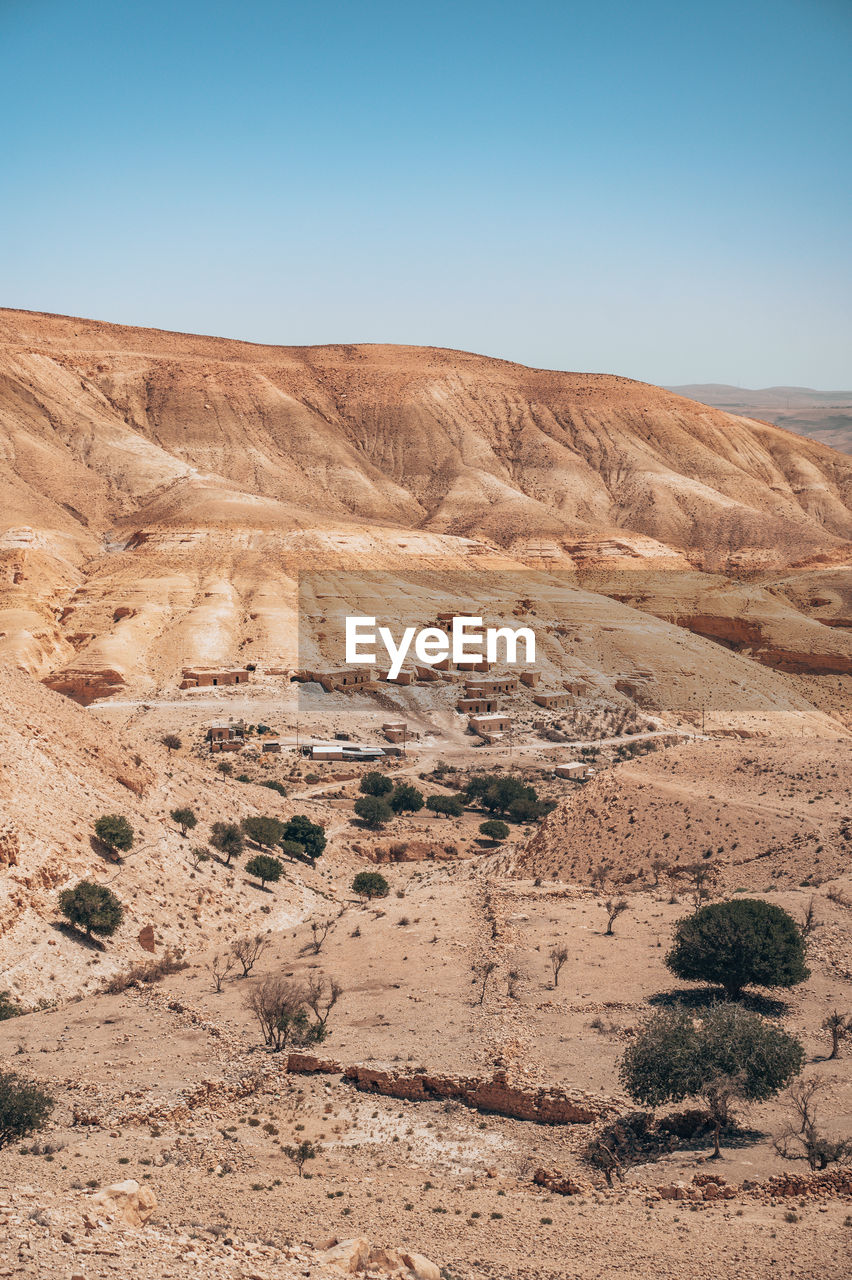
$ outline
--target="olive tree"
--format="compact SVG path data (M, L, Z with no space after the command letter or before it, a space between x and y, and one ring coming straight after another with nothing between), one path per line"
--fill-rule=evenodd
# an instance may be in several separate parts
M59 895L59 909L69 922L78 928L82 928L87 938L91 938L93 933L103 936L111 936L119 927L123 919L124 909L118 898L106 886L82 879L75 887L62 890Z
M800 929L792 917L780 907L758 899L737 898L730 901L705 905L677 923L672 946L665 959L668 968L679 978L720 984L730 999L738 999L746 986L755 985L770 988L789 988L806 980L810 975L805 963L805 948Z
M653 1107L694 1097L705 1101L714 1130L714 1158L720 1155L720 1132L730 1121L736 1100L763 1101L775 1095L800 1073L804 1060L804 1050L799 1040L752 1012L734 1004L719 1004L698 1018L682 1007L655 1012L640 1029L619 1062L619 1076L624 1087L635 1101Z

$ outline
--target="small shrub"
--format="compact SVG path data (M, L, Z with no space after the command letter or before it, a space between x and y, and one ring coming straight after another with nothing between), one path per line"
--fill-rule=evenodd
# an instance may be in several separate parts
M367 871L363 871L356 874L352 883L352 889L359 897L370 899L388 896L390 889L389 883L381 873Z
M16 1073L0 1071L0 1148L43 1128L54 1106L54 1099L38 1085L22 1080Z

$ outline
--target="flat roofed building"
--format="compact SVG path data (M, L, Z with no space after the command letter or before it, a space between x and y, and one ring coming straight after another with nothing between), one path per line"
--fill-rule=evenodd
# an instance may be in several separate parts
M541 691L533 695L533 701L534 703L547 709L555 709L567 707L571 704L572 696L568 692L556 691Z

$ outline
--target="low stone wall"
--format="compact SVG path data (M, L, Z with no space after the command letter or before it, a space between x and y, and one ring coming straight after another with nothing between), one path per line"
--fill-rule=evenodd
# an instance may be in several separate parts
M530 1088L509 1083L503 1073L496 1073L490 1080L477 1078L415 1072L409 1073L355 1065L346 1066L304 1054L290 1054L288 1061L288 1071L303 1074L325 1073L338 1074L360 1091L416 1101L454 1100L479 1111L532 1122L557 1125L572 1124L591 1124L612 1112L614 1108L608 1100L568 1092L557 1088Z

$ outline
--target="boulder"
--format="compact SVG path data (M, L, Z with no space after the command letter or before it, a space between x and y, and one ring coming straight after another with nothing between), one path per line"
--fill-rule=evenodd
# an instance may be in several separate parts
M438 1266L426 1257L418 1253L402 1252L402 1260L411 1273L415 1280L441 1280L441 1272Z
M133 1178L107 1186L97 1192L91 1199L90 1203L97 1210L98 1216L114 1219L132 1227L141 1227L149 1220L157 1206L157 1200L153 1191L147 1186L141 1186Z
M342 1271L348 1274L353 1274L365 1269L371 1251L369 1242L366 1237L359 1237L344 1241L320 1253L318 1260L324 1264L336 1266Z

